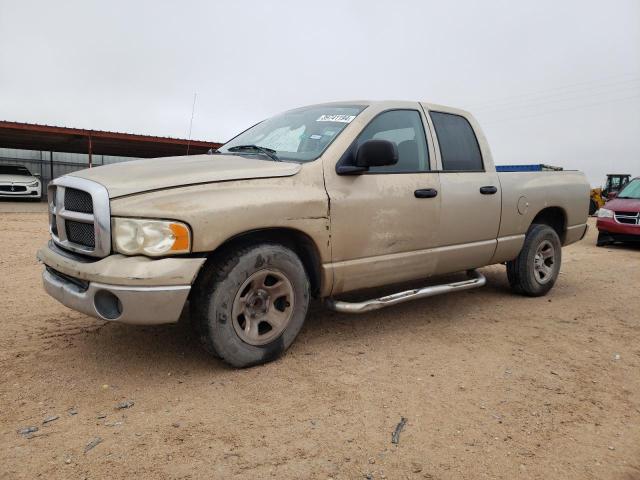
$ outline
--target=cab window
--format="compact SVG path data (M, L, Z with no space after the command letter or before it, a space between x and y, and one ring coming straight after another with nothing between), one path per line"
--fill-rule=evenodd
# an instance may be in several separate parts
M481 152L473 129L465 117L458 115L440 112L430 112L439 144L443 169L445 171L484 171Z

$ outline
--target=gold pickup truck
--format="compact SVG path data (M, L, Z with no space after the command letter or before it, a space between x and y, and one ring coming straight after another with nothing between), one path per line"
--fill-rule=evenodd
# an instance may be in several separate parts
M361 313L412 299L482 286L486 280L475 268L504 263L512 290L532 297L546 294L559 276L562 246L578 241L586 234L590 188L583 174L574 171L496 173L488 144L473 116L463 111L427 103L355 101L315 105L288 111L249 128L209 155L139 160L80 171L56 179L48 187L51 240L39 252L46 292L67 306L103 320L139 324L175 323L188 303L193 323L207 350L240 368L273 360L290 346L304 323L311 297L323 298L328 307L342 312ZM452 273L467 272L468 278L356 302L340 299L341 294Z

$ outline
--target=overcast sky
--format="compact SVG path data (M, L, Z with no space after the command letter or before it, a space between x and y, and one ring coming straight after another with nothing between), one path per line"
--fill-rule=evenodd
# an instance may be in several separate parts
M223 141L255 122L283 110L310 103L352 99L389 99L422 100L466 108L477 116L485 130L497 163L547 163L585 171L593 185L602 183L605 173L613 171L640 175L640 0L428 1L217 1L53 1L0 0L0 119L187 138L194 91L197 95L192 138Z

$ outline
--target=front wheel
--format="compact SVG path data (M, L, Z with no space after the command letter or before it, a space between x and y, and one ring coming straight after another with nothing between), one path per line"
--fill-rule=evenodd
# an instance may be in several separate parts
M556 231L547 225L535 224L530 227L527 233L523 247L517 258L507 263L507 274L510 285L515 292L531 296L543 296L552 288L556 281L560 271L561 261L561 243Z
M607 233L599 232L597 239L596 246L599 247L610 245L613 241L612 237L608 234Z
M206 349L236 367L245 367L268 362L280 356L292 343L302 327L306 317L309 303L309 281L302 263L293 251L281 245L271 244L261 244L242 248L224 255L207 264L197 283L192 305L192 315L200 338Z

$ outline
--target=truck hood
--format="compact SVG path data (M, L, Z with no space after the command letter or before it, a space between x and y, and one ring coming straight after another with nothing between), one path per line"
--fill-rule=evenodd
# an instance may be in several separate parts
M70 175L94 181L101 184L107 188L110 198L118 197L156 190L192 185L235 180L292 176L300 171L301 165L297 163L264 160L258 157L248 157L237 155L215 155L180 156L138 160L97 167L74 172Z
M604 206L604 208L615 211L636 212L640 212L640 199L628 199L616 198L607 202Z

